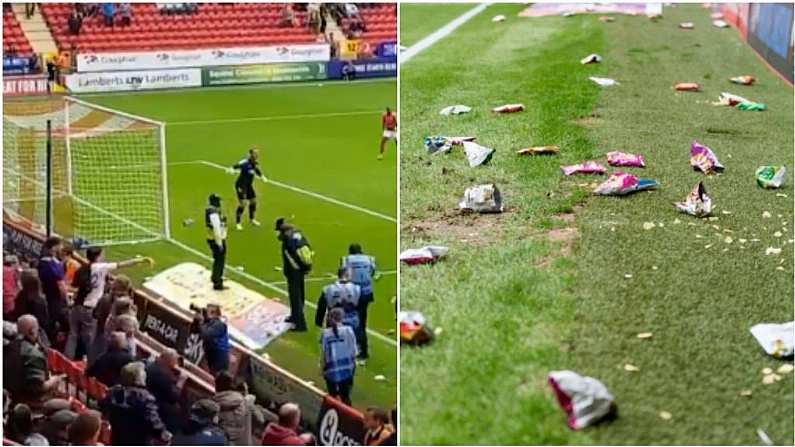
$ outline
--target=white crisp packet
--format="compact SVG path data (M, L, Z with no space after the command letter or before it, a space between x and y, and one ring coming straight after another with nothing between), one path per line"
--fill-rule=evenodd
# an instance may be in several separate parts
M620 84L615 80L610 78L594 77L593 76L588 78L590 80L602 87L614 86Z
M586 58L581 59L580 63L584 65L587 64L594 63L598 63L602 61L602 57L597 54L591 54L585 57Z
M499 190L494 184L484 184L467 188L462 199L459 203L460 210L468 210L483 213L501 213L504 209Z
M609 413L614 400L613 396L602 382L594 378L580 375L572 371L564 370L562 371L552 371L548 376L550 385L553 389L560 404L568 414L568 424L570 428L577 430L584 428L597 422Z
M412 265L418 264L431 263L447 255L449 248L442 246L426 246L418 249L407 249L400 253L399 258L400 262Z
M795 350L795 321L779 324L758 324L751 327L750 331L767 354L777 358L792 357Z
M506 20L506 17L503 15L497 15L492 18L492 22L502 22Z
M492 157L495 150L470 141L463 141L464 150L470 167L473 167L488 163Z
M441 115L456 115L470 112L471 108L465 105L452 105L454 106L449 106L442 109L439 113Z

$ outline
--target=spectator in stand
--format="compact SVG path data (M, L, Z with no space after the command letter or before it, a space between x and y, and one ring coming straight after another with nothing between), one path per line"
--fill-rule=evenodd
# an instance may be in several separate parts
M64 263L57 257L61 254L62 242L58 236L52 236L43 243L42 255L38 263L38 272L44 294L47 301L49 317L51 323L48 332L49 339L54 342L56 333L68 330L68 322L66 309L68 302ZM51 59L48 63L48 69Z
M364 445L369 446L381 445L384 440L392 434L393 430L389 425L389 418L387 414L383 409L375 407L368 407L365 413L365 419L364 423L367 430L364 440Z
M14 255L7 254L3 258L3 306L2 311L4 320L10 321L14 321L16 315L14 312L16 297L20 288L20 270L18 258Z
M35 431L32 411L28 405L24 404L17 404L9 415L8 420L5 426L5 437L22 445L31 446L48 446L49 444L46 438L41 434Z
M105 26L113 26L114 23L115 7L114 3L103 3L102 8Z
M155 398L159 415L169 431L175 432L180 426L180 408L179 404L181 389L185 382L186 376L180 374L178 367L180 358L176 350L167 347L155 360L148 363L146 367L146 382L147 388Z
M13 397L17 402L26 403L34 409L38 408L55 388L63 376L50 376L49 365L45 347L41 345L39 338L39 326L34 315L21 315L17 321L17 336L8 346L4 347L3 382L4 388L8 389Z
M88 355L87 365L91 365L99 355L106 350L105 325L115 302L122 297L129 297L133 295L132 284L131 280L126 275L118 274L114 278L111 284L109 292L102 297L94 308L94 317L97 323L95 333L93 336L92 346L89 350ZM132 301L128 299L129 305L132 306Z
M314 436L309 433L298 435L301 417L301 411L299 405L289 402L282 405L279 410L279 417L278 422L271 423L267 426L262 440L261 445L266 446L287 446L292 445L296 446L307 445L314 445L315 441Z
M344 6L344 10L345 14L348 18L352 18L360 16L359 15L359 11L357 6L353 3L345 3Z
M125 366L122 370L120 379L121 383L110 388L106 396L100 403L103 414L107 417L112 427L111 444L116 445L143 446L152 445L156 442L167 443L171 440L172 436L163 423L158 414L155 399L146 388L146 375L144 363L134 362Z
M350 397L356 365L355 360L357 353L356 339L353 329L349 326L343 325L344 311L338 307L332 309L328 314L328 323L321 336L321 364L328 391L331 396L338 398L348 405L352 405Z
M48 440L49 445L56 446L63 446L68 445L68 428L74 422L77 417L77 413L72 410L70 402L66 399L57 398L46 401L43 408L44 419L38 425L38 429L43 436Z
M216 394L213 398L220 408L220 426L228 438L229 445L244 446L254 445L252 436L253 432L254 418L260 426L264 423L265 419L261 411L255 406L255 396L247 394L245 384L237 385L234 377L227 372L221 372L215 379L215 388Z
M379 445L390 446L397 446L397 424L398 420L397 413L397 409L395 406L390 413L390 417L392 428L392 433L382 441Z
M310 30L315 33L318 33L321 24L321 20L320 3L308 3L307 8L307 25Z
M101 414L93 410L88 410L78 416L73 423L69 426L68 435L69 445L78 446L95 446L100 445L99 440L101 425Z
M328 43L330 46L330 55L332 59L339 57L339 43L335 38L334 32L330 32L328 36Z
M221 311L221 307L217 304L209 304L203 309L198 309L194 308L195 313L193 326L201 335L205 356L209 370L214 376L223 371L227 370L229 366L229 362L230 344L227 325L222 318Z
M40 327L40 338L44 346L50 346L47 334L52 323L49 317L47 302L42 293L40 280L36 271L31 269L27 269L22 272L21 281L22 286L15 299L14 316L17 318L22 315L29 314L35 317Z
M284 3L282 10L282 20L280 25L283 27L291 27L295 26L295 20L296 22L295 15L292 5L289 3Z
M218 425L219 405L209 399L200 399L192 405L189 418L188 423L184 431L175 436L172 445L196 446L215 446L228 445L226 436Z
M124 333L120 332L114 332L111 336L108 350L99 357L86 371L87 377L95 377L101 382L109 387L113 386L119 383L120 375L123 367L135 360L129 351L128 346L127 339Z
M123 332L126 336L128 346L128 350L133 357L135 357L137 352L136 343L136 338L138 331L139 323L136 317L128 314L124 314L115 317L110 325L106 324L106 333L110 334L117 331ZM109 335L107 341L110 340Z
M131 19L132 13L130 3L119 3L119 14L121 18L121 26L131 26Z
M78 10L74 9L68 19L68 27L70 35L79 35L82 24L82 17Z
M61 254L60 258L64 264L65 276L65 280L68 288L73 283L75 274L82 264L74 257L74 250L71 244L64 243L61 250ZM60 68L61 64L60 58L66 52L61 52L57 64Z
M112 271L146 262L151 266L153 262L152 258L140 257L116 263L104 262L103 250L99 247L91 247L86 250L87 264L79 268L75 275L73 286L78 288L70 315L70 332L64 353L71 359L76 360L83 357L77 355L78 342L82 342L83 349L87 352L93 343L91 338L95 335L97 322L94 316L94 309L104 294L108 274Z

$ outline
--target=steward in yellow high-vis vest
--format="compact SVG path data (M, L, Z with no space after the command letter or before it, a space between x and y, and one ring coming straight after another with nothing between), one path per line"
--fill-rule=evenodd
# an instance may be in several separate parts
M308 241L303 235L299 229L285 222L283 217L276 220L276 229L278 233L278 238L282 243L281 249L283 262L283 272L288 284L288 293L290 302L291 314L287 321L295 326L291 330L303 332L307 330L304 313L305 292L304 281L305 275L311 270L314 253Z

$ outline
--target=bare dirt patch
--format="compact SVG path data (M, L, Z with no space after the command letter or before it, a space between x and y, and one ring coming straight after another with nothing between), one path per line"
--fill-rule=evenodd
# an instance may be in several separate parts
M602 120L600 114L596 113L591 113L591 114L578 117L572 121L575 124L587 128L594 128L599 126L602 124Z
M403 227L402 232L418 239L436 240L440 237L453 238L460 242L486 245L496 242L500 236L499 228L502 224L505 212L501 214L479 214L475 213L463 214L456 211L448 211L437 217L415 221Z

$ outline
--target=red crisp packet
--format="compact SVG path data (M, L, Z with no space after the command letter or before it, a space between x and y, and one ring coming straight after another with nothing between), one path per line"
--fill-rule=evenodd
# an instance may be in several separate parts
M400 337L401 343L406 343L412 345L419 345L424 344L432 340L434 334L432 330L429 326L424 315L416 311L401 311L398 316L400 333Z
M523 104L508 104L499 106L492 109L493 112L500 113L512 113L517 112L524 111L525 107Z
M645 167L645 163L643 157L640 155L625 153L617 151L614 151L607 153L607 161L609 165L613 166L636 167Z

